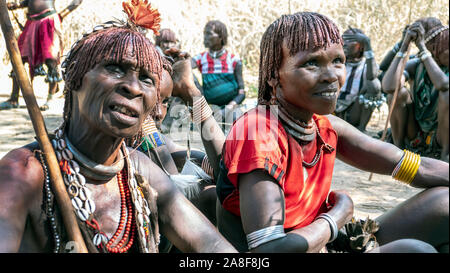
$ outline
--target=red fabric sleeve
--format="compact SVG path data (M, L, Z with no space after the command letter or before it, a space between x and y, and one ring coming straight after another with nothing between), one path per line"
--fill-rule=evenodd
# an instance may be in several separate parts
M284 176L286 165L286 158L287 140L284 131L280 131L279 124L265 107L259 107L250 111L237 121L228 135L225 145L225 154L224 158L225 165L228 171L228 178L233 185L238 188L237 182L238 174L248 173L257 169L263 169L282 185L284 181Z

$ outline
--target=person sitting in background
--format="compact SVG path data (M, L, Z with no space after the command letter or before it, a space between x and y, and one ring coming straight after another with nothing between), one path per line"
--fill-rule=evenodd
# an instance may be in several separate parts
M163 56L167 56L165 53L165 51L173 47L179 47L178 42L179 42L176 37L176 34L170 29L166 28L159 30L159 35L155 35L155 45L157 49Z
M382 82L384 92L389 93L388 98L391 102L398 82L396 73L410 45L413 41L419 50L417 57L410 60L406 63L405 69L401 77L401 87L397 96L395 105L391 105L394 109L390 120L393 143L400 148L406 148L418 153L432 157L439 158L448 162L449 154L449 84L448 53L449 33L448 26L444 26L437 18L429 17L419 19L409 26L399 49L384 76ZM407 81L409 81L410 91L404 86Z
M378 69L371 46L370 39L360 29L350 28L343 33L344 46L343 46L346 57L346 68L347 74L346 81L339 96L335 114L359 129L360 131L365 132L368 123L375 108L380 107L383 101L381 93L381 84L378 78Z
M148 117L143 126L144 136L142 140L137 140L129 145L137 148L149 156L163 170L186 197L214 224L216 223L216 194L214 178L214 168L217 173L217 166L213 167L209 161L207 154L213 158L218 158L225 138L223 133L216 121L212 116L212 112L201 93L195 85L193 81L190 57L187 53L175 53L171 50L170 54L174 57L169 60L176 60L174 64L175 70L172 74L172 67L165 60L161 83L161 99L162 103L158 105L154 115ZM192 105L196 101L193 112L196 123L200 128L205 128L204 123L208 124L207 131L214 134L200 134L207 153L194 149L176 144L169 135L161 134L159 130L161 123L167 113L167 104L163 102L172 95L176 96L184 101L188 105ZM160 252L177 252L178 250L165 237L161 236ZM198 120L197 115L202 116Z
M62 54L63 48L61 28L61 21L63 17L77 8L82 2L82 0L74 0L62 11L58 14L55 9L55 0L26 0L19 3L21 4L12 3L8 3L8 9L13 10L21 8L27 8L27 21L23 30L18 39L18 45L23 61L29 63L30 76L31 82L36 75L47 75L45 80L48 84L48 94L46 103L39 108L43 111L49 110L49 104L53 99L54 94L58 91L58 83L63 81L58 68ZM7 101L0 103L0 110L18 108L19 104L19 95L20 88L13 70L10 74L13 83L12 90L10 97ZM47 67L47 73L43 67L44 63Z
M179 122L173 122L177 119L183 118L183 114L180 114L185 107L179 107L185 104L179 97L169 96L164 99L163 103L167 109L165 111L169 113L169 115L164 114L164 118L162 120L158 121L159 123L158 129L163 133L169 133L172 128L172 125L177 126L177 125L182 126L182 121L184 120L179 120ZM172 58L173 52L179 52L181 49L179 42L174 31L170 29L166 28L159 31L159 35L155 35L155 43L156 47L162 56L169 60L170 62L174 62L174 59ZM200 84L198 80L194 75L193 79L196 86L199 90L202 90ZM179 129L178 127L173 129ZM172 53L169 51L172 50Z
M228 33L225 24L217 20L211 20L205 25L204 32L204 46L209 50L192 57L192 66L198 68L202 75L202 88L203 94L209 104L219 106L222 110L222 116L228 120L228 115L232 113L237 106L242 103L245 98L245 88L242 74L243 66L241 61L238 56L230 52L225 48L228 38Z

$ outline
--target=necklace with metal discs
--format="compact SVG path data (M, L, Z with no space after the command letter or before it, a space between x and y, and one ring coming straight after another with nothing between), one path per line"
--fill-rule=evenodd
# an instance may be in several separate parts
M74 148L66 136L65 138L62 130L57 130L55 139L52 142L59 164L63 174L63 179L73 207L78 218L89 226L95 231L92 240L95 246L102 250L104 245L108 252L121 253L128 251L133 244L136 228L140 244L140 251L149 253L148 240L150 221L149 217L151 213L148 204L141 191L134 176L134 169L129 158L129 153L124 143L123 145L119 162L111 166L106 166L99 164L93 162ZM116 172L121 198L121 216L118 228L112 238L108 240L107 236L101 231L100 226L93 216L96 208L95 203L92 198L92 193L87 187L85 178L83 172L88 172L90 176L101 177L110 177L112 171L118 171ZM124 152L128 168L123 168L124 165L122 155ZM119 242L116 241L125 229L123 236ZM84 167L81 168L77 161Z

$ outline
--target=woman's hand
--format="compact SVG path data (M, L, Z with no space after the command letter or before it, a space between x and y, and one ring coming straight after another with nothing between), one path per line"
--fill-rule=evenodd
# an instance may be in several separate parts
M355 33L357 32L350 34L345 34L341 37L345 40L349 42L357 42L362 45L364 46L364 50L368 50L370 47L370 38L364 34L362 33Z
M364 84L364 85L361 91L361 94L364 94L365 97L372 100L379 100L381 97L381 83L376 77L375 79L371 81L367 80Z
M173 72L172 78L173 80L173 87L172 96L180 97L186 104L192 105L193 99L196 96L202 96L200 90L195 86L193 74L191 66L191 59L188 53L182 52L177 48L169 48L165 53L173 58L174 62L172 66Z
M353 202L349 195L345 191L341 190L331 191L328 197L328 204L330 208L328 212L336 223L339 229L343 227L346 223L350 221L353 216L353 208L354 210Z
M409 27L408 32L411 32L411 36L412 34L415 38L414 41L419 50L423 50L426 49L424 41L425 31L421 23L417 22L415 23L414 23Z

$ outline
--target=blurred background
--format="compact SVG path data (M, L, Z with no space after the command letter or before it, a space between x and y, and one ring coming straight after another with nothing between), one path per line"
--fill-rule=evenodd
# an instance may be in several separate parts
M162 17L161 27L174 30L180 42L181 48L193 55L203 51L203 28L207 21L214 19L220 20L226 24L229 32L228 47L230 51L240 56L244 64L244 79L246 83L247 94L250 98L256 96L258 72L259 46L260 39L267 26L282 14L293 13L299 11L312 11L321 13L333 19L343 32L349 26L362 29L371 39L373 48L378 64L384 55L401 37L401 33L405 25L410 23L419 18L431 16L439 18L444 25L448 25L449 17L449 4L447 0L299 0L267 0L263 1L243 0L151 0L152 5L158 8ZM123 19L122 6L122 0L85 0L80 7L66 17L62 23L65 48L64 52L68 51L73 43L80 38L83 33L91 30L96 24L104 22L114 18ZM0 44L0 53L2 63L0 70L1 93L9 93L11 89L11 82L7 75L12 69L2 36ZM26 21L25 10L17 10L13 13L23 25ZM56 3L58 12L68 5L72 0L58 0ZM18 35L20 31L10 11L11 19ZM38 77L35 82L43 81L43 77ZM153 39L152 34L148 37Z

